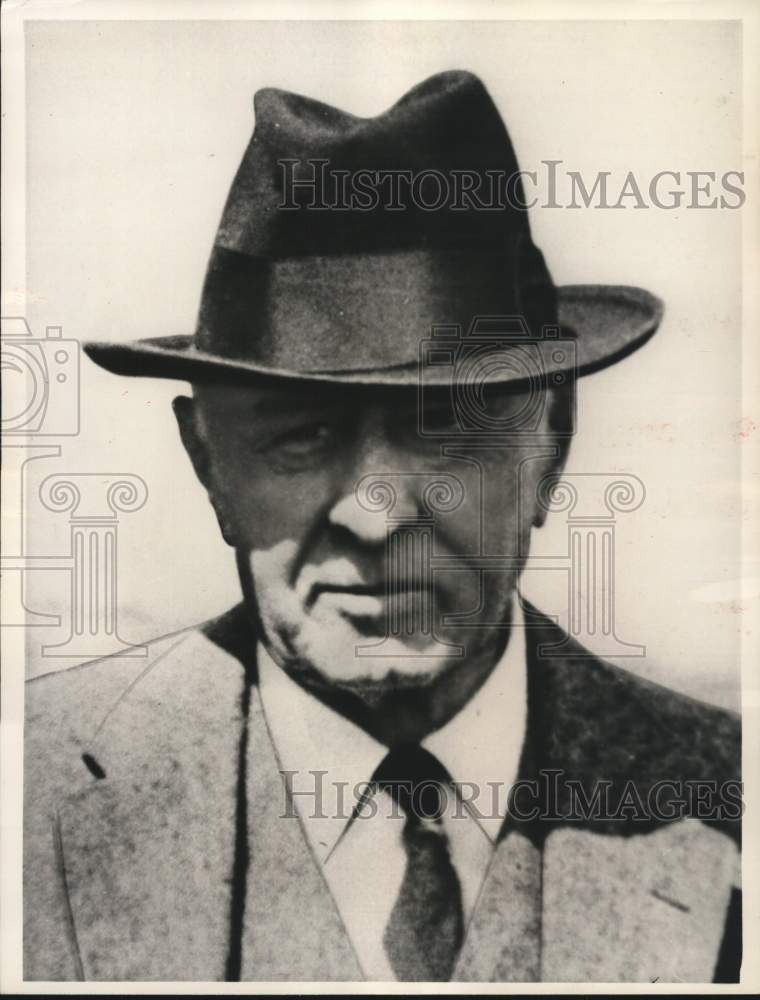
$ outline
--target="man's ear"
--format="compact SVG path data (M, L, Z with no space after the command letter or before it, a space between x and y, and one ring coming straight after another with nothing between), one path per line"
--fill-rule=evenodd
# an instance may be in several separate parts
M191 397L179 396L172 401L172 407L177 421L182 443L192 463L196 475L206 490L225 542L231 546L235 546L232 530L224 514L223 508L212 482L210 453L208 445L198 427L196 401Z
M172 403L173 411L177 420L180 436L184 447L191 461L196 474L201 483L208 491L210 487L210 463L208 447L198 429L196 415L195 400L185 396L177 396Z
M549 427L555 432L554 441L557 451L556 455L548 459L542 478L549 476L555 479L559 479L564 471L570 449L573 414L573 408L575 404L574 387L560 394L554 394L549 403ZM548 512L542 503L538 496L533 521L533 527L540 528L545 523Z

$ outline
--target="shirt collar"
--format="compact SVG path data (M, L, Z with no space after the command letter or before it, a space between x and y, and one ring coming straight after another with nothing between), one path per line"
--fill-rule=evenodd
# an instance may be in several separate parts
M314 852L323 864L347 824L356 801L355 788L368 781L387 752L388 748L341 714L328 707L297 684L273 660L261 642L258 648L259 688L266 718L282 772L289 772L288 782ZM436 756L456 782L463 783L466 798L471 798L473 813L490 839L495 842L505 816L508 789L516 779L526 728L527 684L525 630L520 600L513 600L512 626L505 651L486 681L456 716L422 741L423 746Z
M498 663L479 690L447 724L424 739L422 745L440 760L454 780L470 790L463 797L472 799L474 814L491 840L496 840L505 816L509 789L516 779L524 741L527 717L527 670L525 629L521 602L515 598L512 603L512 623L506 647Z

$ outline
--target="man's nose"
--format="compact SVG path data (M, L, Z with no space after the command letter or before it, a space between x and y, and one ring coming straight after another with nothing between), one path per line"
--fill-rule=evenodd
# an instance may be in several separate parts
M347 462L336 498L327 516L331 524L344 528L365 544L380 544L386 539L389 515L393 520L417 517L419 505L413 490L413 477L405 478L403 462L382 433L360 434L352 461Z

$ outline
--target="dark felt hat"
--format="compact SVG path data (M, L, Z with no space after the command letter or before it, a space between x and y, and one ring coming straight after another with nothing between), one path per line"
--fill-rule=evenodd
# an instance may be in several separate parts
M506 337L478 338L478 356L493 354L492 364L480 365L480 381L513 381L525 375L525 365L509 360L521 350L511 317L523 317L519 338L571 338L574 349L541 352L544 370L573 368L580 375L608 366L643 344L655 331L663 314L660 301L645 290L628 286L578 285L556 288L531 234L514 151L499 113L481 81L470 73L455 71L435 75L412 89L387 111L373 118L360 118L302 96L269 88L255 94L255 128L229 193L210 258L194 336L166 336L125 343L88 342L83 346L92 360L115 373L195 380L266 377L386 385L416 385L434 326L462 330L464 348L476 317L505 317ZM450 382L466 376L467 367L455 363L433 366L423 376L429 381Z

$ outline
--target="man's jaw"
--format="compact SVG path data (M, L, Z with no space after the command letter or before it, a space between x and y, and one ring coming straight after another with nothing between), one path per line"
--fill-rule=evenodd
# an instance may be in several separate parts
M385 610L378 616L373 615L363 616L358 607L351 612L341 603L337 608L326 600L319 600L311 615L297 626L279 628L280 636L287 648L296 669L312 669L331 683L359 690L374 688L394 689L429 686L452 657L442 654L441 646L428 635L418 632L389 636L386 626ZM451 652L456 656L456 647Z

